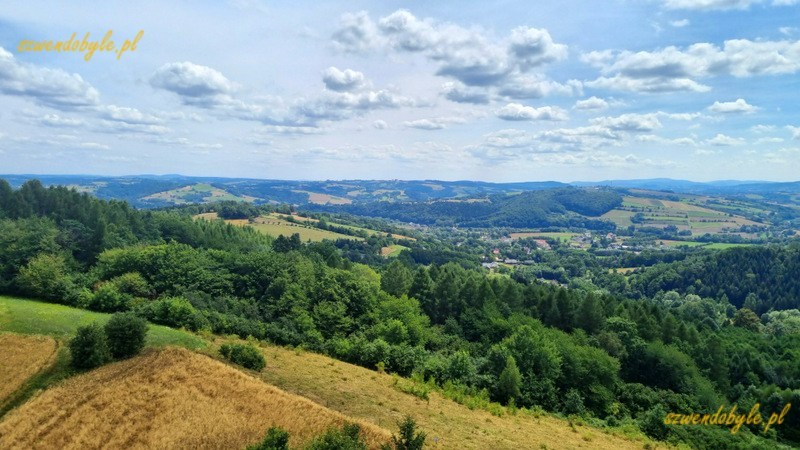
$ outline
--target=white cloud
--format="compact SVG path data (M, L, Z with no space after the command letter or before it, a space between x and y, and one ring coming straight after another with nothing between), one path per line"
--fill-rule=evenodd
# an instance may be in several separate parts
M476 87L503 87L508 83L517 82L520 76L546 64L565 59L568 53L566 45L555 42L547 30L524 27L513 29L506 40L498 40L475 28L466 28L453 24L418 18L408 11L401 9L374 22L366 12L344 15L339 27L332 37L335 45L347 51L361 52L379 48L389 51L420 54L438 65L436 75L455 79L463 86ZM459 85L453 85L444 93L450 100L474 103L485 103L484 98L479 92L466 93ZM550 86L549 91L560 91Z
M682 20L678 20L670 21L670 25L673 27L678 28L682 28L688 26L691 22L687 19L680 19Z
M666 77L654 77L638 79L619 75L612 77L601 77L595 80L586 82L585 85L591 88L595 88L625 91L651 93L677 92L681 91L694 92L707 92L712 88L689 79L685 78L673 79Z
M333 35L334 45L339 49L346 52L363 52L368 51L380 46L382 39L379 35L376 24L371 20L367 12L361 10L360 12L344 14L340 19L339 27Z
M730 75L741 78L762 75L792 74L800 71L800 41L752 41L745 39L726 40L722 47L707 43L696 43L683 50L674 46L651 52L610 51L592 52L582 55L584 62L600 69L602 76L585 84L590 87L646 92L692 91L703 92L711 88L699 83L697 79L721 75Z
M786 129L789 130L792 136L792 139L800 139L800 127L790 126L786 126Z
M609 108L609 103L605 100L594 96L590 97L591 98L576 101L574 109L587 111L598 110L603 110Z
M383 120L375 120L372 124L373 128L381 130L386 129L389 127L387 123Z
M143 113L136 108L122 107L111 105L104 105L97 108L100 117L111 120L136 124L158 124L162 123L162 120L153 115Z
M507 97L514 99L534 99L543 97L552 94L569 95L580 94L582 91L582 83L577 80L571 80L564 84L558 83L547 79L541 75L515 75L508 78L502 85L498 86L498 94Z
M422 119L403 122L403 125L410 128L414 128L426 130L436 130L445 129L450 124L467 122L465 119L456 117L440 117L442 118Z
M760 109L748 103L744 99L740 98L732 102L721 102L717 101L712 105L707 108L713 112L726 114L743 113L752 113Z
M510 39L509 51L516 57L516 61L521 67L525 71L530 68L535 67L548 63L567 58L567 46L562 44L555 43L547 30L524 27L518 27L512 31Z
M358 90L364 87L367 83L366 79L363 73L349 69L342 71L335 67L330 67L323 72L323 81L327 89L338 92L348 92Z
M796 27L779 27L779 29L778 29L780 33L786 36L790 36L795 34L796 32L797 34L798 28Z
M751 131L755 132L756 133L766 133L771 132L776 130L776 127L773 125L769 125L759 124L751 127Z
M489 103L489 95L486 89L466 86L463 83L455 81L457 82L447 82L443 84L441 94L449 100L460 103L485 104Z
M114 120L101 120L93 125L93 130L96 131L106 133L127 133L144 134L161 135L169 133L171 129L162 125L132 123Z
M732 137L722 134L718 134L713 138L709 139L704 142L709 145L718 146L735 146L744 144L745 140L742 138L736 138Z
M501 119L512 121L536 121L540 120L557 121L563 121L568 120L567 112L557 107L547 106L536 108L516 103L510 103L496 111L496 116Z
M51 69L17 61L11 53L0 47L0 90L3 94L26 97L39 104L61 110L70 110L83 107L93 106L99 103L99 92L87 82L79 74L71 74L59 69Z
M409 121L403 122L403 125L410 128L414 128L426 130L437 130L446 128L446 124L438 121L427 119L418 119L420 120Z
M85 120L79 119L64 117L54 113L50 113L52 114L47 114L37 120L43 125L51 127L68 127L70 128L85 125Z
M234 84L218 71L209 67L196 64L189 62L166 63L154 72L150 79L150 85L176 93L189 103L193 103L195 99L201 99L229 94L234 90Z
M594 125L598 125L616 131L641 132L648 132L660 128L661 124L656 114L626 114L616 117L600 117L589 120Z

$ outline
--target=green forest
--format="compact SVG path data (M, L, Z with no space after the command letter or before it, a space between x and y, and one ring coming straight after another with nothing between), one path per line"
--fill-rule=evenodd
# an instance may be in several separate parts
M576 284L566 287L526 276L489 273L458 251L419 246L396 259L383 259L375 253L389 237L373 236L363 242L302 243L298 237L274 239L251 228L193 219L189 209L140 211L123 202L100 200L64 187L46 187L32 180L15 190L0 179L0 294L13 294L104 312L130 311L152 323L255 338L318 352L372 369L378 369L506 405L580 417L599 427L635 427L655 439L702 448L775 448L776 444L800 445L800 416L793 408L784 423L763 434L760 426L745 426L735 435L726 427L688 427L663 424L667 413L714 412L719 406L735 404L747 412L757 403L765 414L800 405L800 316L798 310L799 246L752 247L693 254L679 260L663 262L622 282L615 275L588 287ZM600 215L622 201L614 191L570 189L525 193L496 202L478 203L436 202L428 204L351 206L349 212L394 218L421 223L449 221L467 226L529 226L553 223L551 213L558 213L565 224L579 219L571 214ZM224 211L229 216L254 212Z

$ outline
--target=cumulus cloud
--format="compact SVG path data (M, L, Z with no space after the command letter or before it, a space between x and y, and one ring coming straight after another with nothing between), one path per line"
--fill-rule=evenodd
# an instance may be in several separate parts
M466 119L455 117L440 117L442 118L421 119L403 122L403 125L407 127L426 130L438 130L447 128L448 124L461 123L465 123Z
M526 27L518 27L512 31L510 39L509 51L515 56L518 64L525 70L562 59L566 59L567 55L567 46L562 44L555 43L547 30L538 29Z
M648 132L660 128L661 124L656 113L650 114L625 114L615 117L602 117L591 119L592 124L607 128L616 131L639 132Z
M443 84L441 94L450 101L461 103L484 104L489 103L490 96L486 89L465 86L463 83L457 82L447 82Z
M609 51L591 52L581 56L584 62L600 69L602 76L585 84L592 87L643 92L708 91L711 87L698 83L698 79L721 75L730 75L741 78L762 75L792 74L800 71L800 41L751 41L746 39L726 40L722 47L707 43L696 43L683 50L673 46L651 52Z
M581 110L589 111L594 110L602 110L606 109L610 106L607 101L598 97L592 96L591 98L576 101L574 109Z
M382 130L388 128L388 123L383 120L375 120L372 124L372 126L376 129Z
M97 108L99 116L105 119L110 120L130 123L133 124L158 124L162 123L162 120L155 116L144 113L135 108L123 107L112 105L104 105Z
M442 122L434 120L428 119L419 119L417 120L404 122L403 125L410 128L414 128L426 130L437 130L446 128L446 124Z
M792 136L792 139L800 139L800 127L790 126L786 126L786 129L789 130Z
M349 92L327 92L318 98L310 100L301 100L294 106L293 111L299 124L309 125L321 121L336 121L362 115L371 110L390 109L416 105L416 100L403 96L387 90L379 90L377 91Z
M7 95L26 97L41 105L61 110L71 110L77 108L93 106L99 103L99 92L78 74L71 74L60 69L50 69L17 61L11 53L0 47L0 92Z
M749 104L743 99L740 98L732 102L721 102L717 101L712 105L707 108L713 112L726 114L743 113L752 113L758 110L759 108Z
M45 126L54 127L59 127L72 128L81 126L85 125L85 121L81 119L70 118L62 116L58 114L52 113L53 114L48 114L38 119L38 122Z
M531 107L516 103L510 103L496 111L496 116L502 120L515 121L537 121L541 120L554 121L564 121L569 119L565 111L557 107L546 106L538 108Z
M149 81L152 86L176 93L187 103L205 103L207 99L230 94L234 89L234 84L218 71L212 68L187 62L166 63L154 72Z
M346 52L362 52L374 49L379 46L382 41L376 25L365 11L344 14L340 19L339 27L332 37L335 46L339 49Z
M444 95L454 101L473 103L484 103L485 95L477 91L468 91L462 87L504 88L508 84L520 84L519 77L547 64L565 59L568 53L566 45L555 42L547 30L527 27L515 28L505 40L493 39L480 30L416 17L411 12L401 9L374 22L366 12L343 15L338 29L333 34L332 39L337 47L350 52L362 52L379 48L400 53L418 53L438 65L436 75L455 79L459 84L451 86ZM531 90L519 91L518 87L508 85L506 96L514 96L513 91L525 92L525 96L516 98L531 98ZM571 92L573 89L556 89L557 86L549 86L544 90L534 95L539 96L552 92Z
M582 91L582 82L575 80L571 80L564 84L558 83L547 79L543 76L539 75L518 75L509 77L498 89L498 94L507 97L514 99L534 99L543 97L552 94L571 95L580 94Z
M745 140L741 138L736 138L722 134L718 134L713 138L709 139L705 141L707 144L715 146L735 146L744 144Z
M338 92L348 92L358 90L364 87L367 82L363 73L349 69L342 71L335 67L330 67L323 72L323 81L327 89Z

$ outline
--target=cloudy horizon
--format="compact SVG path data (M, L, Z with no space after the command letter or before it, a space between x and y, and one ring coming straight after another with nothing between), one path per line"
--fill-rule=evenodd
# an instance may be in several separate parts
M227 2L167 3L106 4L87 10L53 2L2 5L0 15L0 173L122 175L147 173L273 179L427 179L508 182L668 178L707 181L724 179L798 181L794 164L800 158L799 80L800 64L800 3L795 0L612 0L601 5L584 1L536 2L511 1L466 5L449 3L389 2L377 6L369 2L280 3L236 0ZM110 29L117 45L143 31L136 49L120 56L96 51L88 62L81 53L21 52L20 41L59 41L89 33L98 41Z

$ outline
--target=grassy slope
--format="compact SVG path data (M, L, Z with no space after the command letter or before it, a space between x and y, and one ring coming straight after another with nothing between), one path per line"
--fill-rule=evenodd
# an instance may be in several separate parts
M7 415L0 424L0 448L188 448L242 448L261 439L269 426L278 425L291 433L290 445L294 447L305 444L330 426L338 426L351 419L299 396L289 394L250 375L206 356L183 349L171 347L159 350L153 349L134 359L111 364L85 374L77 376L46 391ZM362 431L373 450L390 437L388 431L367 423L362 423Z
M7 331L24 334L36 334L53 336L58 339L66 339L72 336L78 327L94 322L105 323L112 315L72 308L67 306L17 298L0 296L0 331ZM188 332L157 325L150 325L147 338L147 346L159 346L174 345L194 349L204 348L206 344L204 340Z

